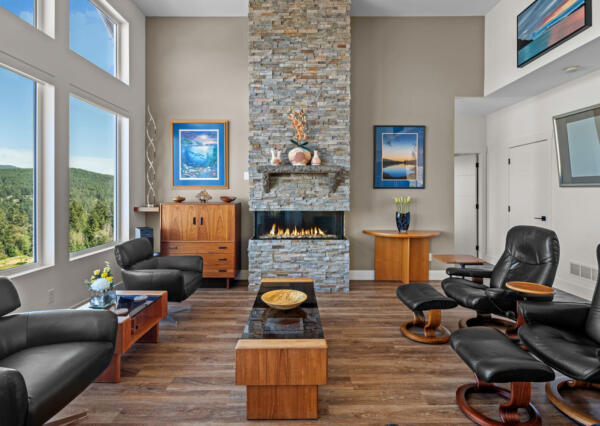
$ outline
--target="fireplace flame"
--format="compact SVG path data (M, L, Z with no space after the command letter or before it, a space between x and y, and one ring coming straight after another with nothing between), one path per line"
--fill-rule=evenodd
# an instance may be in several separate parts
M270 237L282 237L284 238L289 237L293 238L312 237L327 237L327 234L320 228L316 226L308 228L298 228L296 225L292 228L287 227L285 228L280 227L274 223L268 235Z

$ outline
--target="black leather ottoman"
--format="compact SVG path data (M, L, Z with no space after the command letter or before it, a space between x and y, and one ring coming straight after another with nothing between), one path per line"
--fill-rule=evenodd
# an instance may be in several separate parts
M410 339L421 343L436 344L447 343L450 337L450 333L445 327L441 326L441 310L454 308L458 304L452 299L444 296L427 283L415 283L399 286L396 291L396 295L407 307L413 311L414 319L401 324L401 331L404 336ZM417 334L410 329L420 326L423 330L423 334ZM423 311L429 311L428 317L428 321L425 321Z
M537 425L541 424L541 417L536 409L530 401L531 393L531 382L546 382L554 379L554 373L552 369L521 349L502 333L496 329L484 327L473 327L459 330L451 335L450 344L455 351L474 373L477 379L476 383L468 384L459 387L456 393L457 404L466 416L479 425L491 425L514 424ZM502 421L498 422L484 415L470 406L467 401L468 394L474 392L492 392L510 400L500 405L499 411ZM524 423L520 423L518 408L526 409L530 418ZM512 383L510 391L495 386L491 383Z

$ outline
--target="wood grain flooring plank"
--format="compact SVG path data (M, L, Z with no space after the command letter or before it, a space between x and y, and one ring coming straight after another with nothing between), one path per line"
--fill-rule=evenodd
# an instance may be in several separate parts
M460 385L473 381L473 375L448 345L429 346L407 340L400 333L400 323L412 318L412 314L395 296L396 282L352 281L349 294L317 293L321 318L328 346L329 374L328 384L319 388L319 421L246 421L246 392L244 386L235 386L235 346L242 332L256 294L248 291L245 284L239 282L229 290L216 288L200 289L185 302L192 307L191 311L177 313L178 325L161 324L159 344L135 344L122 359L123 376L120 384L94 383L58 415L62 417L83 410L88 410L87 424L201 425L237 424L270 425L381 425L392 423L403 425L435 425L470 424L455 404L455 391ZM542 415L544 424L562 425L573 424L552 406L545 397L543 384L532 384L532 400ZM497 416L498 399L489 395L474 395L471 404L492 417ZM468 310L457 308L442 312L442 323L452 331L458 329L458 319L473 316ZM439 282L432 282L434 286L439 289Z

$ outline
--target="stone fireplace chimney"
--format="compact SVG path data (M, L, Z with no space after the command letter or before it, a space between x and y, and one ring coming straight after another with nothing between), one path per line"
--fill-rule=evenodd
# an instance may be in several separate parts
M350 209L349 171L350 167L350 0L249 0L249 139L250 147L249 160L250 188L249 203L251 211L296 211L344 212ZM256 238L249 241L249 287L257 290L262 277L313 277L317 291L349 291L349 243L347 239L293 239L261 240ZM304 109L307 117L309 149L313 151L317 149L322 160L322 166L290 166L286 154L293 146L289 141L295 136L287 117L290 106ZM267 168L271 155L271 149L283 151L281 168Z

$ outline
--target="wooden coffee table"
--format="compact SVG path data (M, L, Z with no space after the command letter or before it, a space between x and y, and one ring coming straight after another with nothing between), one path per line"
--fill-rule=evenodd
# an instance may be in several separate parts
M327 384L327 343L324 337L312 280L264 279L262 283L243 333L236 346L236 385L246 385L247 419L318 419L318 386ZM302 291L308 295L307 299L300 307L287 311L276 310L268 307L261 299L261 294L276 289L293 289Z
M121 357L135 342L158 343L159 337L159 322L167 316L167 291L124 291L120 290L116 292L117 296L133 296L144 295L149 297L143 308L132 316L128 315L118 317L118 329L114 353L110 364L105 370L96 380L96 382L103 382L116 383L120 382L121 366ZM88 302L77 309L91 309Z

